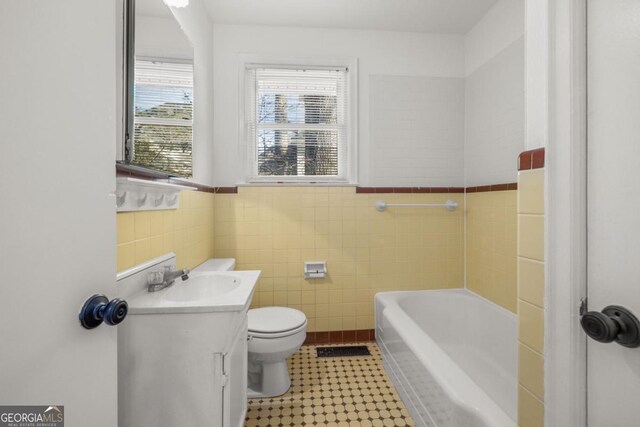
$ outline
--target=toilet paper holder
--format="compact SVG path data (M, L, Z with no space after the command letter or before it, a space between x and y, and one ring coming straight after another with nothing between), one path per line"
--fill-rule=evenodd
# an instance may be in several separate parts
M327 273L327 265L326 261L304 261L304 275L305 279L311 279L324 278Z

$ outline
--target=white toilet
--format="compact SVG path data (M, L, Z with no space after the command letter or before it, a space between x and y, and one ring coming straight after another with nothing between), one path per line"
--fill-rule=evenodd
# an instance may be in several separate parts
M306 332L307 320L305 314L298 310L284 307L266 307L248 310L248 398L272 397L281 395L287 392L291 382L287 366L287 358L298 351L306 338ZM192 270L194 271L227 271L235 269L235 259L210 259Z
M248 333L249 337L248 350L248 397L253 398L278 396L287 392L291 383L286 359L298 351L306 338L306 332L307 320L305 314L298 310L284 307L265 307L248 310Z

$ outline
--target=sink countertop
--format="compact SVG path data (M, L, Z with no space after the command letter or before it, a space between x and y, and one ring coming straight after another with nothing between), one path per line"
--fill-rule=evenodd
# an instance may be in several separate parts
M183 282L179 277L172 286L155 292L140 291L128 298L129 314L171 314L221 312L236 312L241 311L249 307L257 281L260 275L261 271L211 271L209 272L193 272L189 274L189 279Z

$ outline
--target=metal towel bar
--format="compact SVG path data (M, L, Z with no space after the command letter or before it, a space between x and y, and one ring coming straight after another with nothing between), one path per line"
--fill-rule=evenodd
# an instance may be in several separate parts
M443 204L397 204L387 203L382 200L378 200L375 204L375 208L380 212L384 211L389 207L397 207L420 208L444 207L449 211L453 211L457 209L458 203L452 200L448 200Z

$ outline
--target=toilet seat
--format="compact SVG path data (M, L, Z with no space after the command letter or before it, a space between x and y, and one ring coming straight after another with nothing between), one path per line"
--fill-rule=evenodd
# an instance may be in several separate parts
M253 338L266 339L273 339L287 337L296 334L300 332L305 332L307 323L305 320L305 323L299 327L295 329L287 331L271 333L263 333L249 330L248 333L249 337Z
M265 307L261 308L248 310L248 333L250 337L266 339L284 337L292 335L306 329L307 320L305 315L300 311L292 308L282 307Z

